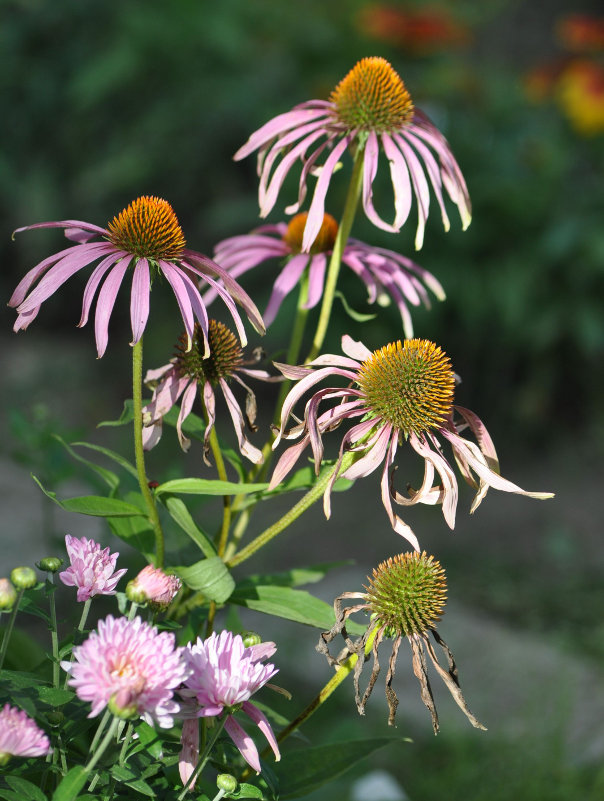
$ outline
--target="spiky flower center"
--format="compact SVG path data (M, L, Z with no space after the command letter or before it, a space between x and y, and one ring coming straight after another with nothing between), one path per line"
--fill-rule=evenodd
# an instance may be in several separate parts
M134 201L108 224L109 240L117 247L126 251L134 256L156 260L176 260L181 256L186 243L184 235L174 211L168 202L158 197L143 196Z
M203 359L204 343L202 330L200 325L196 322L193 334L191 350L187 351L187 336L182 334L177 344L176 366L182 376L187 376L193 378L201 383L208 381L215 386L221 378L229 379L243 363L243 352L236 337L226 325L213 319L209 319L208 338L210 353L209 358Z
M321 227L317 235L310 248L310 254L314 254L326 252L333 249L338 229L338 225L335 219L329 214L325 213ZM307 211L294 216L289 223L286 231L283 237L284 242L289 246L294 253L300 253L302 249L302 244L304 231L308 215Z
M368 57L359 61L347 75L343 78L330 95L330 101L335 105L340 121L350 129L369 131L380 133L397 131L412 120L414 111L413 103L404 83L388 61L380 57Z
M369 585L365 587L367 607L380 624L386 626L386 635L390 636L420 634L435 627L443 613L447 598L446 575L439 562L425 553L410 552L391 557L373 570L372 577L368 578Z
M389 344L373 353L360 367L357 381L366 398L367 407L376 417L380 417L407 436L412 432L419 434L433 428L440 427L449 414L452 407L455 382L449 359L440 347L427 340L413 339Z

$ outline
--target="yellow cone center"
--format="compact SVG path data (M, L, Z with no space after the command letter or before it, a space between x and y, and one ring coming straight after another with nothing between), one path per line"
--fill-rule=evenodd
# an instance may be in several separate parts
M310 254L315 254L329 251L333 249L338 229L338 225L335 219L329 214L325 213L321 227L310 249ZM289 223L283 239L295 254L302 251L302 241L308 215L307 211L294 216Z
M330 101L335 105L339 118L348 128L379 133L398 131L413 119L414 107L411 98L401 78L388 62L379 56L361 59L340 82L331 94Z
M413 339L390 344L376 351L361 365L357 381L366 398L367 407L376 417L380 417L407 436L411 432L419 434L430 429L440 427L451 411L454 391L454 375L449 359L440 347L427 340Z
M168 202L158 197L143 196L134 201L108 224L109 240L116 246L134 256L156 260L176 260L181 256L186 243L184 235L174 211Z

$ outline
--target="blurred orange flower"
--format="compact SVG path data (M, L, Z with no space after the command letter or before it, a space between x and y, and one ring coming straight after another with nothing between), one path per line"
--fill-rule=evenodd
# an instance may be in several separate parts
M358 16L357 23L362 32L375 39L396 45L416 55L424 55L440 51L451 46L462 46L468 44L470 37L469 29L458 21L452 18L448 11L436 6L427 8L421 11L415 10L404 10L388 5L377 4L364 7Z
M596 62L584 59L578 59L570 62L562 73L557 83L556 92L556 97L561 108L575 130L581 135L590 136L599 134L604 132L604 68Z
M582 14L572 14L562 17L557 24L557 37L564 48L575 52L591 52L604 50L604 19Z

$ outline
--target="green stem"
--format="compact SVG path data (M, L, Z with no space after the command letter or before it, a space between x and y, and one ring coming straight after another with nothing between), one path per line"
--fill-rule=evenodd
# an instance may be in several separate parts
M184 786L176 801L183 801L190 786L194 783L206 764L210 755L211 750L222 730L229 715L225 713L222 718L217 723L214 727L214 731L211 737L209 738L197 764L193 772Z
M364 147L359 147L355 156L352 174L346 198L344 212L338 230L329 265L325 284L321 309L316 331L311 348L306 361L311 361L319 354L327 332L343 253L351 231L361 191L363 171Z
M102 734L102 733L111 717L111 714L107 708L98 726L95 734L89 749L89 753L94 752Z
M132 348L133 398L133 408L134 418L133 422L135 461L140 490L147 508L149 520L153 528L155 536L155 545L156 567L163 567L164 557L164 538L156 505L150 489L145 467L142 431L143 427L142 408L142 385L143 341L142 337Z
M124 741L120 752L119 761L119 765L123 767L125 763L126 753L131 741L132 736L134 729L132 723L129 723L126 733L124 737Z
M120 720L119 718L115 717L110 727L106 733L102 741L87 764L84 769L86 774L90 774L107 749L117 730Z
M218 536L217 547L217 552L218 556L223 556L227 543L231 520L231 497L226 494L223 498L223 516L221 528ZM225 463L222 454L215 427L212 427L209 437L209 443L216 465L218 476L221 481L228 481ZM204 405L204 411L206 419L206 426L208 423L208 416Z
M83 632L92 602L92 598L88 598L84 603L84 604L80 620L74 634L74 638L71 652L69 662L73 662L74 656L73 650L75 645L79 643L79 637ZM66 689L70 676L69 671L66 676L63 688Z
M9 620L5 631L0 652L0 669L2 668L8 647L20 603L24 593L24 589L20 589L10 614Z
M301 500L290 509L285 515L259 535L227 562L227 567L232 568L251 557L257 551L290 525L317 500L325 491L336 469L341 474L358 458L359 453L349 451L344 454L341 464L331 469L324 470L313 487L303 496Z
M60 679L59 650L59 646L57 625L55 593L54 574L50 571L47 575L50 586L49 599L52 649L53 665L52 673L53 677L53 687L59 689Z

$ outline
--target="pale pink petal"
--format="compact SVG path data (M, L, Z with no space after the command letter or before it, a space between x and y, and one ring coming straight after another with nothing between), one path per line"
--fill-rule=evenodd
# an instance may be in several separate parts
M309 309L313 308L323 296L325 273L327 262L326 255L322 252L311 257L309 272L308 299L303 308Z
M392 428L390 425L386 424L368 439L366 446L367 449L365 454L351 465L347 470L342 473L342 477L352 480L369 475L381 465L388 451Z
M128 255L123 251L119 251L110 255L101 261L93 271L86 285L84 292L81 318L78 327L82 327L87 323L89 314L90 308L98 287L101 281L109 268L118 261Z
M307 433L299 442L285 450L279 459L275 467L269 483L268 490L270 491L276 488L292 470L303 452L308 445L310 437Z
M361 362L365 361L372 356L372 353L362 342L353 340L349 335L343 335L341 342L342 349L346 355Z
M467 408L459 406L454 406L454 408L465 420L476 439L481 450L484 455L488 465L494 472L499 473L499 462L496 450L493 442L484 424L477 415Z
M179 756L179 773L183 786L186 786L196 767L199 757L199 719L189 719L183 721L181 737L181 750ZM196 781L188 785L190 790L194 789Z
M264 313L264 319L266 326L271 325L275 318L284 299L298 283L303 272L309 260L308 254L297 254L288 261L278 276L274 283L271 295L268 304Z
M135 345L140 339L143 334L149 316L150 284L150 274L148 260L145 258L139 258L136 262L133 274L131 293L131 304L130 308L132 332L133 338L130 344Z
M266 738L275 756L276 761L280 761L281 757L277 741L268 720L262 711L256 707L253 703L247 701L242 704L242 709L259 728Z
M162 260L160 263L160 267L173 290L175 296L180 309L188 341L187 350L191 348L194 326L194 321L193 312L189 295L185 286L181 271L172 264Z
M12 295L7 305L11 307L18 307L23 301L26 296L29 289L38 279L42 275L54 264L60 261L72 251L74 247L69 247L45 259L26 273L17 286Z
M227 719L224 728L231 738L245 760L257 773L261 773L261 768L257 749L251 737L245 731L235 720L231 714Z
M98 296L96 307L95 322L95 337L97 348L98 358L102 357L106 349L108 341L108 326L110 317L115 303L116 297L129 264L129 260L127 257L116 264L111 270L105 279Z
M393 226L395 230L399 230L406 221L410 213L412 202L412 193L408 167L405 159L390 137L385 133L381 135L381 139L384 152L390 163L391 182L393 187L395 203L395 218L393 222Z
M364 153L363 176L363 187L362 192L363 208L368 219L379 228L391 232L398 232L394 226L387 223L377 214L373 204L373 182L377 173L379 157L379 146L377 135L373 131L369 133Z
M260 464L263 460L262 452L251 443L247 438L245 434L245 422L240 408L236 400L225 379L220 378L220 385L224 395L233 423L237 436L240 450L243 455L255 464Z
M307 108L296 107L292 110L281 114L273 118L252 134L244 145L234 154L233 159L237 161L244 158L285 131L295 128L320 117L325 117L325 107Z
M381 491L382 501L392 526L396 533L404 537L412 546L416 551L420 550L418 539L409 525L404 522L399 516L395 514L391 504L390 477L390 470L396 454L397 446L397 438L396 434L391 437L387 455L384 461L381 480Z
M192 380L184 392L182 397L181 404L176 426L178 438L182 449L186 452L189 449L191 442L182 432L182 426L186 418L191 413L197 392L197 382Z
M420 437L412 433L409 438L409 442L415 451L426 460L432 462L442 481L443 499L442 497L443 515L445 520L452 530L455 525L455 518L458 495L458 487L456 478L452 469L440 452L431 449L424 435ZM443 435L446 433L442 431Z
M402 136L395 135L393 139L399 146L407 163L412 182L417 203L418 217L418 223L415 241L415 246L417 250L422 249L425 227L425 223L429 212L430 196L428 184L425 175L424 171L415 153Z
M302 251L308 252L317 237L324 219L324 212L325 198L332 175L340 158L349 145L349 138L345 137L335 145L332 151L323 164L315 188L305 227L302 244Z

